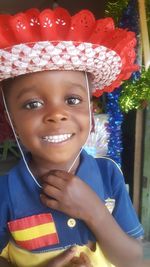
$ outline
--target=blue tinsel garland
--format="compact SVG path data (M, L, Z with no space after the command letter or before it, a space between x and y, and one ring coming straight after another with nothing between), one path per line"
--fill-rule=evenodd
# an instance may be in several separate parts
M123 149L122 142L122 134L121 127L123 119L123 114L121 111L119 104L119 99L121 91L121 87L117 89L112 93L107 94L107 98L106 113L109 114L109 124L108 128L110 135L110 137L108 145L108 150L107 155L114 160L121 166L121 153ZM137 2L136 0L131 0L128 5L125 9L119 24L119 27L126 28L130 30L135 32L138 37L139 31L138 13L136 8ZM135 73L134 73L132 77L136 78L140 74L137 72Z

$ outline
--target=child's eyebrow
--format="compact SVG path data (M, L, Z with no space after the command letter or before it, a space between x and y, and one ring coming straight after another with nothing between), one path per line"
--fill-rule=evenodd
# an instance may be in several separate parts
M77 87L83 91L85 92L86 88L86 86L82 86L81 84L70 82L70 86L73 87Z
M23 95L32 91L36 91L36 87L34 86L29 87L22 88L22 90L18 93L17 98L18 99L22 97L22 95Z
M21 88L23 89L18 93L17 98L17 99L21 98L24 94L29 93L32 91L32 92L35 91L37 92L37 90L36 86L32 85L34 86L28 87ZM82 85L77 83L69 82L69 87L70 85L73 89L74 86L74 88L78 88L82 90L84 93L86 91L86 87L82 86Z

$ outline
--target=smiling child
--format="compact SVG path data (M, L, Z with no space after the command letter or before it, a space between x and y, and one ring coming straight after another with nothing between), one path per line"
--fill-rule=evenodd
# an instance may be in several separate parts
M112 91L124 80L129 78L131 73L138 68L134 64L135 56L134 47L136 43L134 33L121 29L115 29L112 18L96 20L90 11L84 10L71 17L65 9L57 8L53 11L49 9L39 12L36 8L13 16L5 15L1 17L4 26L0 52L1 59L0 68L1 89L5 113L10 124L22 155L20 162L8 173L0 178L0 249L1 253L0 262L2 266L37 267L61 267L65 266L106 267L115 265L119 267L139 267L142 259L142 248L137 240L143 236L143 230L134 210L125 186L124 180L121 172L117 165L111 160L106 158L94 159L83 150L92 128L91 109L91 94L98 96L107 91ZM65 263L54 264L53 260L68 248L75 247L75 251ZM112 215L109 213L111 204Z

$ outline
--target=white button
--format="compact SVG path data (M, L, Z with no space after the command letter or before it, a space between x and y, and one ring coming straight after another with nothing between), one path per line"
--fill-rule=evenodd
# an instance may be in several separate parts
M67 225L71 228L72 228L76 226L76 220L72 218L71 218L67 221Z

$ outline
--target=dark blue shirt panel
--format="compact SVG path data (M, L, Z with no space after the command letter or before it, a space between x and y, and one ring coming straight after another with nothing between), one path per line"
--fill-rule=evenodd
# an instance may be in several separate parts
M48 208L43 205L40 200L40 195L41 189L35 182L31 176L22 159L17 166L10 171L8 175L0 177L0 249L2 250L6 245L10 239L10 235L7 229L7 222L26 217L42 213L51 213L53 217L59 237L60 243L47 248L47 250L60 248L61 247L66 247L75 244L84 245L90 240L95 240L94 236L84 223L82 220L76 220L76 227L72 228L68 228L67 222L70 217L63 213ZM102 158L95 160L84 151L82 151L80 165L76 174L78 176L92 188L103 201L108 198L114 198L116 202L116 206L113 214L116 220L124 231L132 235L134 233L135 238L143 234L143 230L140 224L133 208L124 184L123 176L117 166L111 160Z

